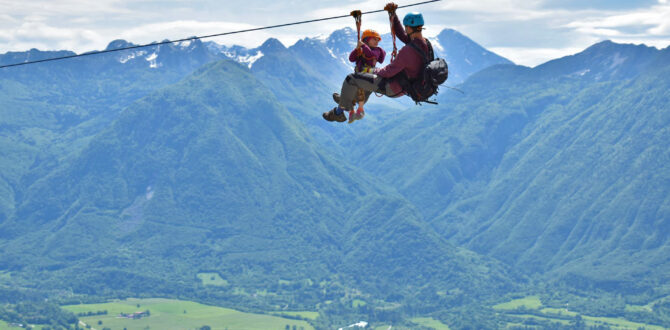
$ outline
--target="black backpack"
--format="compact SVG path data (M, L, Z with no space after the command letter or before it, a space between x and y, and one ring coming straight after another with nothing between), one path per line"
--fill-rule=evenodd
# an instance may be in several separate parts
M426 40L429 50L428 55L419 47L412 42L408 44L424 59L424 63L421 74L414 80L409 80L403 73L400 81L401 85L406 93L418 104L421 102L436 104L438 103L427 100L432 96L438 94L438 87L448 79L448 63L443 59L439 58L435 58L432 46L428 40Z

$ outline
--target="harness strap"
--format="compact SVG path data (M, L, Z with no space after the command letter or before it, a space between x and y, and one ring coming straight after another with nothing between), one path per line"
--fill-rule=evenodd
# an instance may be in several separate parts
M393 19L395 15L396 10L398 7L398 5L392 2L387 4L384 8L388 13L389 17L391 32L392 39L393 43L393 50L391 54L391 61L389 62L393 62L397 56L396 35L396 33L394 29L394 21Z
M396 36L395 30L394 27L394 23L393 19L394 13L389 12L389 19L390 23L392 40L393 44L393 50L391 54L391 58L390 62L392 63L395 59L397 56Z
M430 42L426 39L424 39L426 42L428 46L429 51L429 55L426 54L422 49L412 42L411 41L408 45L418 52L424 61L424 64L430 63L434 58L434 54L432 46Z
M361 32L362 16L362 12L359 10L355 10L350 13L350 15L354 17L356 25L357 31L357 38L356 43L357 41L357 44L361 37ZM359 54L362 54L362 50L360 48L359 50Z

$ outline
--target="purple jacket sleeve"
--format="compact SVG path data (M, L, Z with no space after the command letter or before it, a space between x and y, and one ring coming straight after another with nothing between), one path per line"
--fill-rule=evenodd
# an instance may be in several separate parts
M397 15L397 14L393 16L393 19L394 31L398 39L402 41L403 43L407 44L411 41L409 37L405 31L404 27L401 23Z
M355 48L350 54L349 58L350 62L356 62L359 56L359 52L358 48Z
M385 58L386 54L385 50L382 48L380 48L380 54L377 60L379 64L383 63Z
M379 76L386 78L391 78L402 71L408 66L409 61L409 55L408 51L412 51L404 47L399 51L395 60L388 65L382 68L378 69L375 73Z

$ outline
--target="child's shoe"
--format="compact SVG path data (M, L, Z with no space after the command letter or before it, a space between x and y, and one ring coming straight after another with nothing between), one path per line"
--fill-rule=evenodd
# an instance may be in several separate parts
M348 123L350 124L357 120L357 114L354 110L350 110L349 113L349 118Z
M358 120L360 120L364 118L365 114L365 112L363 108L359 108L356 113L355 119Z

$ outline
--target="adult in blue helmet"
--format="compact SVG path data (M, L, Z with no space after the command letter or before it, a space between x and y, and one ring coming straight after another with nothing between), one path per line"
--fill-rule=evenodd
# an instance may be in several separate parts
M422 71L424 60L417 50L410 46L411 43L423 50L425 54L432 54L432 47L422 34L424 23L424 19L421 13L415 12L405 14L402 25L396 14L397 5L392 2L386 5L384 9L388 11L393 22L393 28L396 35L405 45L399 51L396 59L385 67L376 69L375 73L355 73L348 75L343 83L341 92L332 95L338 106L327 112L323 113L323 118L328 121L346 122L345 113L352 109L359 89L383 94L389 97L399 97L407 94L408 82L418 78Z

